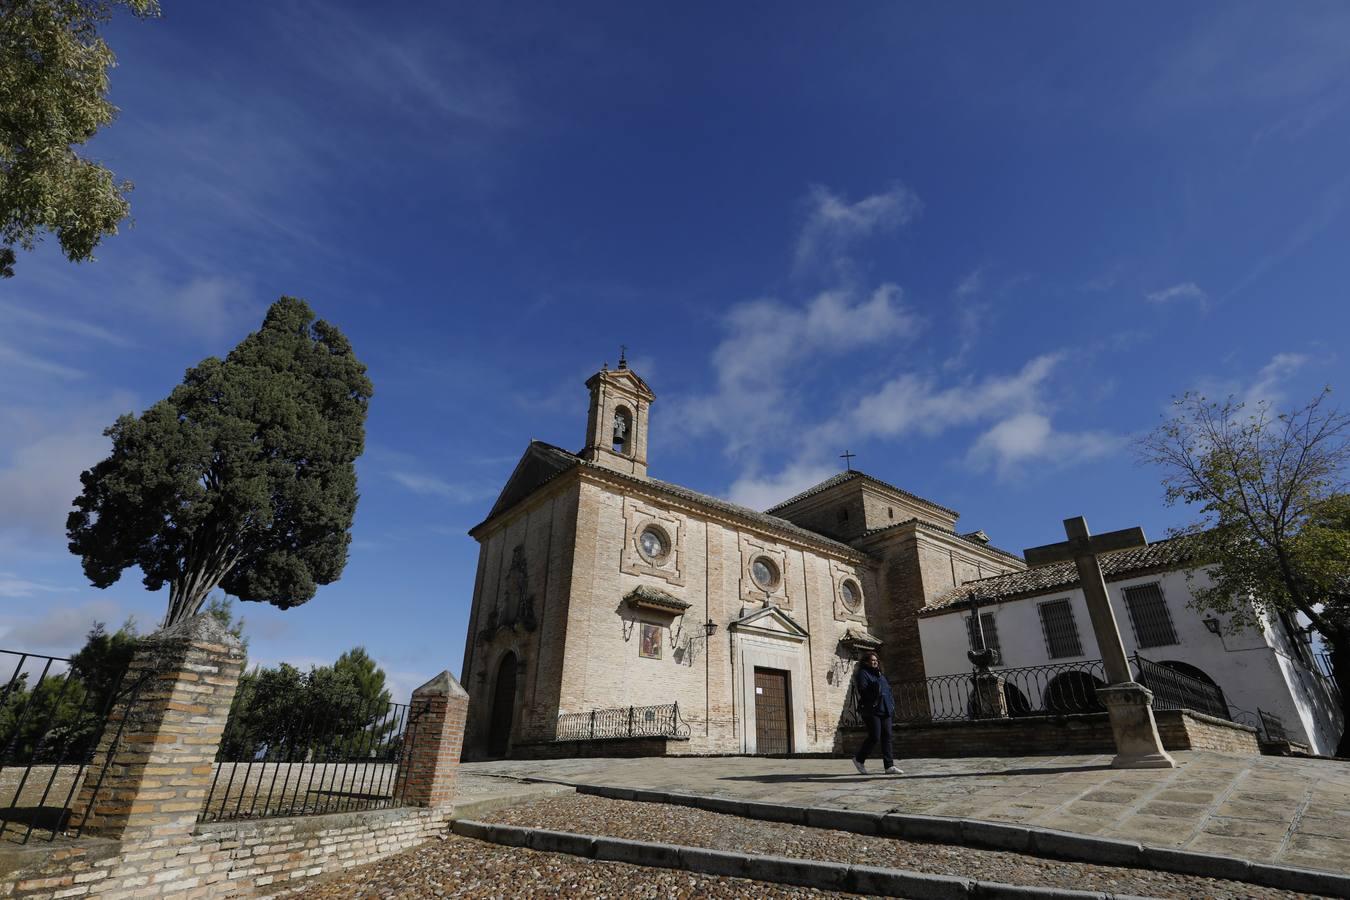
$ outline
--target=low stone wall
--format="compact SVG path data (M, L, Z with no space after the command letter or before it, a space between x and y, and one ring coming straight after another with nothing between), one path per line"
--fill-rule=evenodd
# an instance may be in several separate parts
M1188 710L1160 710L1154 712L1158 729L1166 750L1208 750L1220 752L1257 755L1263 752L1255 728Z
M150 897L268 897L297 890L316 877L384 858L447 832L450 815L447 809L401 808L290 818L273 818L199 825L189 840L120 842L96 839L83 839L0 852L0 897L45 900L70 897L135 898Z
M1107 713L1073 715L1021 717L895 725L893 732L897 758L1090 754L1115 753L1115 742ZM1222 752L1258 754L1260 750L1254 728L1189 711L1157 710L1154 716L1166 750L1213 750ZM861 730L840 731L836 740L836 751L852 753L862 739Z
M648 737L644 738L625 738L572 741L551 741L512 745L510 756L514 759L555 759L577 757L653 757L688 754L689 741L685 738Z

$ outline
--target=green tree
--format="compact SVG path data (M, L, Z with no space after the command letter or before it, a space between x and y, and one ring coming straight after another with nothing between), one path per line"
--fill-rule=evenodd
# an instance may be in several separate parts
M159 14L157 0L6 0L0 7L0 277L13 275L14 245L32 250L42 230L53 232L71 261L89 260L102 237L113 234L130 209L126 197L132 186L128 181L118 182L110 170L79 155L75 150L115 117L117 110L107 99L109 69L115 64L114 55L98 32L118 5L143 18Z
M1211 564L1209 587L1194 589L1195 606L1231 614L1238 624L1251 623L1260 615L1305 616L1330 647L1346 720L1350 722L1350 549L1350 497L1346 493L1346 467L1350 460L1350 417L1327 406L1328 389L1299 409L1276 414L1264 403L1250 411L1231 398L1219 403L1191 393L1175 400L1175 415L1140 442L1140 457L1163 468L1166 501L1197 507L1199 519L1179 531L1193 544L1195 559ZM1338 755L1350 755L1350 731L1341 736Z
M182 385L139 417L124 415L106 432L113 442L112 454L80 476L84 487L67 522L71 551L81 557L85 574L96 587L107 588L130 566L139 566L150 591L170 585L165 626L197 613L215 587L244 601L267 602L284 609L308 602L319 586L336 581L344 570L357 498L355 461L364 448L364 422L373 386L347 340L337 328L319 319L304 301L284 296L270 307L261 329L245 338L223 361L212 356L189 370Z
M241 678L231 709L222 744L222 759L247 760L263 755L270 761L299 761L311 758L328 760L370 754L387 748L388 733L398 724L390 715L390 695L385 686L386 676L362 647L356 647L342 654L333 665L313 667L306 673L284 662L276 667L256 667Z

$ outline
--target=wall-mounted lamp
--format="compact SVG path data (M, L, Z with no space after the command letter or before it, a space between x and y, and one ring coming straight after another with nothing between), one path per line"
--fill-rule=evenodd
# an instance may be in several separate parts
M1311 626L1304 628L1299 628L1295 630L1295 634L1300 642L1307 646L1311 646L1313 641L1313 634L1315 629Z
M710 617L706 622L703 627L706 637L711 638L716 631L718 626Z
M1216 635L1220 634L1220 623L1218 619L1212 616L1208 616L1201 620L1209 632Z

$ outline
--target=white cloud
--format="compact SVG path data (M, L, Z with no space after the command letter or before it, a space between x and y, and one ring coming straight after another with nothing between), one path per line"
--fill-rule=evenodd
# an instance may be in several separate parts
M1260 369L1253 381L1242 394L1242 401L1251 407L1264 403L1277 408L1285 397L1281 384L1309 362L1309 357L1303 354L1286 352L1276 354L1269 362Z
M0 571L0 598L15 599L30 597L38 594L64 592L68 589L42 582L30 580L10 572Z
M132 346L133 342L119 334L72 315L62 316L47 315L9 303L0 302L0 323L4 323L6 331L11 334L16 333L19 326L24 325L39 331L48 331L85 338L122 347Z
M791 464L778 473L769 475L744 474L729 487L728 496L731 501L754 509L766 509L838 473L838 467L801 461Z
M1121 445L1121 438L1101 432L1066 433L1054 429L1048 416L1037 412L1023 412L1000 421L981 435L972 446L967 455L967 462L979 470L994 469L1001 479L1020 472L1033 463L1056 467L1077 463L1113 452Z
M456 503L463 503L478 500L492 493L480 487L476 488L452 483L441 478L417 472L404 470L395 470L388 473L391 478L405 488L417 494L444 498Z
M795 265L801 269L821 259L836 261L843 256L850 243L906 224L914 219L922 209L922 203L915 194L902 185L896 185L887 191L869 196L850 204L840 195L821 185L814 185L809 191L807 200L809 212L796 246Z
M823 291L804 306L796 307L774 300L753 301L733 307L726 316L727 334L712 354L718 385L715 394L683 402L673 417L693 431L717 431L725 434L731 452L738 452L763 440L766 436L794 430L795 407L788 385L813 360L844 353L861 347L914 337L921 329L921 319L900 301L900 288L887 283L863 298L847 290Z
M1008 413L1022 412L1040 404L1040 389L1063 357L1053 353L1032 358L1016 375L994 376L942 388L934 376L907 373L892 379L875 392L860 399L849 415L849 427L865 435L895 437L912 431L932 437L952 427L974 423Z
M73 500L81 490L79 475L108 453L109 441L102 433L119 414L135 409L134 397L125 393L115 393L104 400L84 407L59 411L13 409L0 412L0 488L0 508L4 513L0 529L46 538L64 535L65 521Z
M1208 294L1194 282L1189 281L1176 284L1169 287L1148 293L1145 298L1151 303L1162 304L1190 301L1195 301L1202 308L1206 308L1208 301Z
M0 343L0 368L11 366L30 370L43 375L48 375L69 381L83 378L85 374L83 371L48 360L4 343Z
M0 637L7 648L33 652L48 652L54 655L66 655L78 650L95 622L101 622L114 629L126 619L126 613L116 602L105 600L93 600L77 606L52 608L43 611L41 615L34 617L25 617L9 614L0 619Z

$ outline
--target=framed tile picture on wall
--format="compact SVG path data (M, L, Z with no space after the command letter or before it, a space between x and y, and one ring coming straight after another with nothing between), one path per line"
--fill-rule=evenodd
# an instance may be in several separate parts
M643 623L641 627L640 656L646 658L660 659L662 655L662 629L660 625L648 623Z

